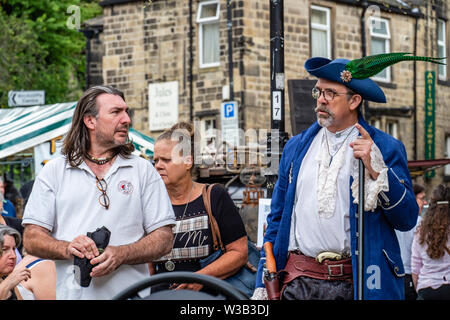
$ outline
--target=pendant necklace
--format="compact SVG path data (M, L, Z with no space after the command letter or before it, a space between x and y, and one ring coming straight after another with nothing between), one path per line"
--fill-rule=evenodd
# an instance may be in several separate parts
M175 234L172 247L172 251L174 246L178 232L183 220L184 220L185 214L187 210L189 203L194 187L194 185L193 184L187 199L187 202L185 206L184 211L180 220L176 231ZM175 270L175 263L169 258L165 263L164 265L167 271L171 271L170 272Z
M347 135L343 142L341 144L336 152L332 155L330 152L330 150L328 140L328 136L326 131L323 133L325 133L327 148L328 153L330 157L329 166L330 166L332 161L334 157L339 151L345 143L348 138L353 131L355 127L353 127Z

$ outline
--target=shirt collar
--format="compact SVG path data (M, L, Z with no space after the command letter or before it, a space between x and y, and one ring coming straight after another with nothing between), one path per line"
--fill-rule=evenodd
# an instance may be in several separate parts
M118 154L114 161L113 165L112 165L105 176L105 178L109 177L111 175L116 172L119 168L124 167L134 167L135 165L134 157L135 156L131 155L127 159L122 156ZM73 167L68 163L70 162L66 161L66 169L72 169L77 168L83 170L84 170L89 173L95 177L95 175L86 163L84 159L77 167Z

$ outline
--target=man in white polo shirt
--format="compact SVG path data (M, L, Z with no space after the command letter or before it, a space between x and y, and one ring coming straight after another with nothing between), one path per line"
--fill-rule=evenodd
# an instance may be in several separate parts
M27 204L23 219L24 230L24 245L28 253L44 258L55 260L57 272L57 299L109 299L127 287L149 276L146 264L170 252L173 239L172 230L175 220L171 203L162 180L150 162L131 154L134 148L128 137L130 122L129 111L122 92L107 86L96 86L87 90L78 102L73 118L72 126L65 139L61 157L48 162L37 177ZM81 287L75 279L74 256L89 259L93 267L91 274L92 279L88 287ZM111 232L109 244L103 252L99 251L95 243L87 234L104 226Z

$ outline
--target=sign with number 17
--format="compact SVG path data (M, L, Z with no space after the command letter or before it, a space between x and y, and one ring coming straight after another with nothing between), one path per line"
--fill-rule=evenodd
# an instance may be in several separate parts
M281 120L281 91L273 91L272 98L272 120Z

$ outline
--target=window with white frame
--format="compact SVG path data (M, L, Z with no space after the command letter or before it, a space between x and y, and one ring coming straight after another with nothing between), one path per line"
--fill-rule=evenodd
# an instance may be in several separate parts
M394 120L387 120L386 123L386 133L387 133L393 137L397 139L399 139L398 132L398 122Z
M219 30L219 21L220 5L218 0L212 1L204 1L199 3L197 17L197 22L199 26L199 62L200 68L215 67L220 65Z
M330 59L331 59L331 41L330 18L330 9L313 5L311 7L311 42L311 55L314 56L324 57Z
M371 17L369 22L370 32L370 49L371 55L386 53L390 53L390 39L389 20L381 18ZM391 82L391 67L388 67L376 75L371 78L374 80L385 82Z
M447 47L446 38L446 23L444 20L438 19L437 22L437 36L438 52L438 56L441 57L445 57L447 56L446 51L446 45ZM446 65L438 65L438 75L439 79L444 80L446 80L447 74L447 72ZM445 63L446 61L447 60L442 61Z

